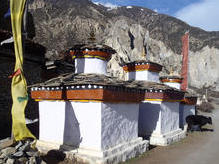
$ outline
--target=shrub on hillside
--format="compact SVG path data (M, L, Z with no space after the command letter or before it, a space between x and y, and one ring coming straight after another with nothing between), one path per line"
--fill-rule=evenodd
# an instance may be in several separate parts
M212 112L214 108L214 107L211 103L207 102L202 102L202 104L197 106L197 110L199 110L205 112Z

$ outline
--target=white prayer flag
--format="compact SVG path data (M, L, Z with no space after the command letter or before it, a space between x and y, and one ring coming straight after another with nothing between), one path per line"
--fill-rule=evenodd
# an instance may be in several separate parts
M13 37L10 38L5 40L1 42L1 45L10 43L14 42L14 41Z

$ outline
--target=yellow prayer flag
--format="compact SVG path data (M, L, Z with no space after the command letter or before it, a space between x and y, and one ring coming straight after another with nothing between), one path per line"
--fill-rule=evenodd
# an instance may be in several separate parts
M27 86L25 78L23 74L23 59L22 38L22 31L21 33L22 25L22 20L25 3L26 0L11 0L10 2L11 18L12 29L14 41L15 55L16 60L14 72L15 72L20 69L21 73L14 76L13 76L11 88L13 102L12 109L12 130L14 137L16 141L22 140L26 138L35 138L31 132L30 132L26 126L25 120L25 116L24 112L28 101L27 96Z

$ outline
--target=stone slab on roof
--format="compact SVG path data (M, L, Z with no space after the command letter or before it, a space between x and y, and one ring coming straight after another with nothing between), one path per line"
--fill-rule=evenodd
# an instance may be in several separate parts
M138 64L142 65L143 64L151 64L159 66L159 67L163 67L163 66L157 63L147 60L135 60L137 61L126 63L122 66L126 66Z
M161 81L163 79L182 79L180 80L184 79L182 77L173 75L174 76L162 76L160 77Z
M108 52L112 54L116 53L116 51L112 48L106 45L103 45L95 43L89 43L87 44L78 44L73 46L69 51L77 51L92 50L96 50Z
M157 91L158 90L169 90L176 91L180 92L181 91L175 88L171 87L170 87L161 83L151 82L143 81L139 81L133 80L135 81L128 81L130 86L134 86L140 89L153 90Z
M54 87L61 86L80 85L96 85L109 86L130 88L144 90L172 90L180 92L180 90L176 89L160 83L151 82L143 81L134 81L136 80L130 81L126 81L120 80L117 78L104 75L96 74L82 74L66 73L68 74L63 74L55 78L49 80L42 83L37 84L29 86L30 87Z

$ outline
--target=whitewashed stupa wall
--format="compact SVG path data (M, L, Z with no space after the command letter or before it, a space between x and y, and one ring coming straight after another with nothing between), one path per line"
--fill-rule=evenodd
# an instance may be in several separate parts
M141 80L146 81L155 82L159 83L160 82L159 77L159 73L146 70L145 71L141 71L127 72L126 75L126 79L129 80Z
M138 138L138 117L139 105L134 103L113 103L91 102L73 102L51 101L39 101L40 123L40 135L39 140L46 142L56 143L57 144L83 148L98 151L106 150L120 144L134 140Z
M76 58L75 61L75 73L91 73L102 74L106 75L107 73L107 61L99 59L93 58Z
M58 144L62 144L63 142L64 127L65 117L65 103L63 102L54 101L54 102L45 101L41 101L40 103L39 101L39 118L40 122L39 123L39 139L43 141L48 141L53 142Z
M152 134L156 134L160 135L161 134L165 134L179 129L179 102L169 102L151 101L145 101L140 104L139 117L139 132L140 136L146 136Z
M171 82L165 82L162 84L164 84L177 89L180 89L181 85L181 83Z
M190 115L195 115L196 111L196 106L194 105L180 104L180 113L179 111L180 115L180 127L183 128L185 126L186 122L186 117Z
M139 104L129 103L102 103L102 117L101 115L102 121L102 127L101 131L102 141L102 149L105 150L118 144L120 144L123 142L127 142L135 139L138 138L138 122L139 108Z
M139 135L141 136L145 136L150 134L154 132L155 133L160 134L161 130L161 107L160 109L161 102L142 102L144 103L140 103L139 108L139 126L138 124L139 130Z
M75 114L75 116L79 124L79 128L81 141L79 144L79 147L84 147L87 149L101 150L101 103L97 102L71 102L71 105L70 103L69 107ZM71 119L71 115L70 118L65 118L67 119ZM71 138L71 136L68 137Z
M161 107L161 130L162 134L165 134L179 129L179 102L162 102Z
M100 133L101 135L101 104L93 102L91 103L66 102L57 101L39 101L40 125L40 133L39 140L53 142L57 144L65 144L71 146L78 147L78 146L82 147L84 146L92 149L101 150L101 141L100 143L101 138Z

